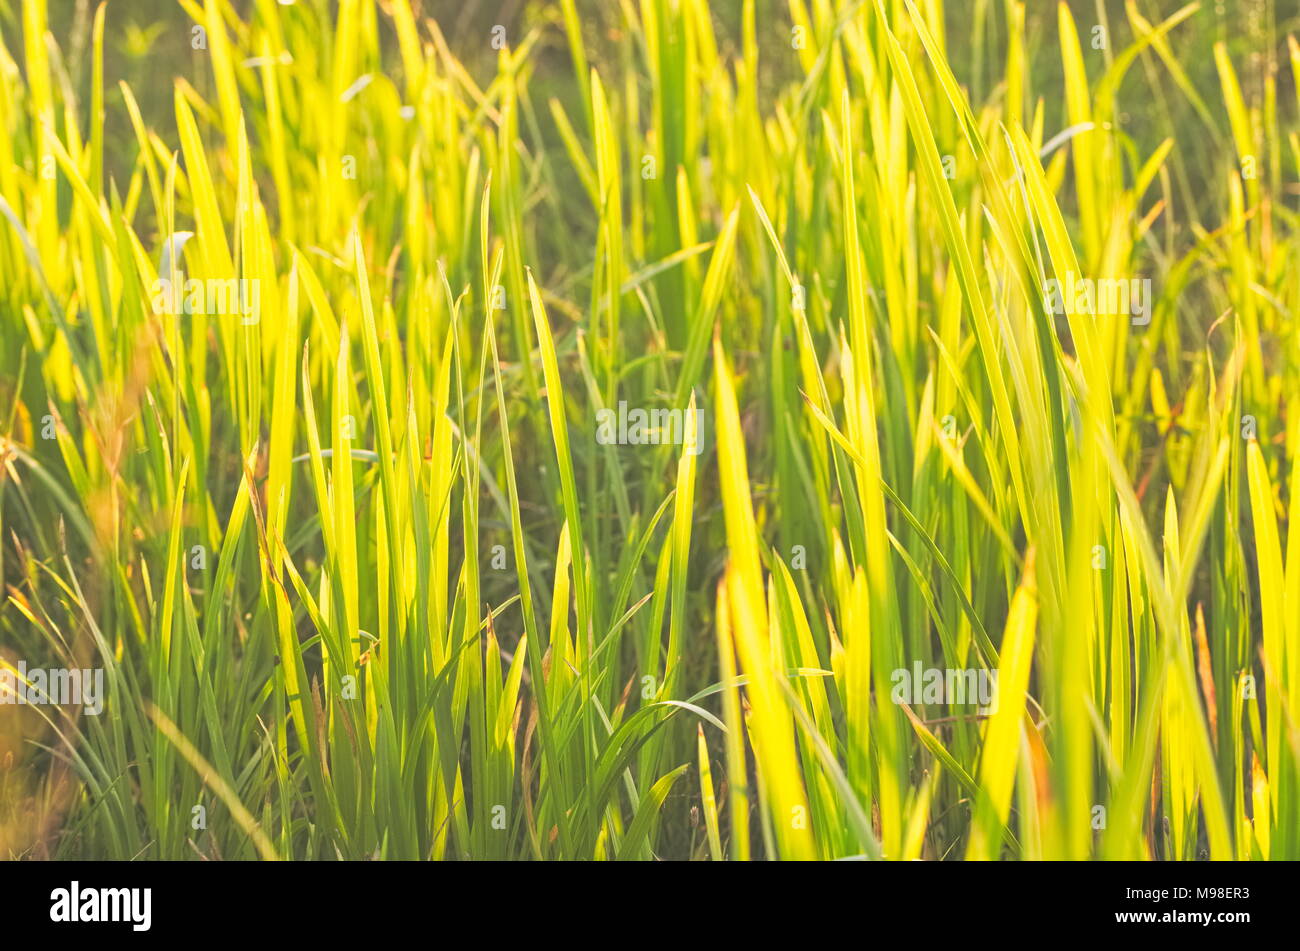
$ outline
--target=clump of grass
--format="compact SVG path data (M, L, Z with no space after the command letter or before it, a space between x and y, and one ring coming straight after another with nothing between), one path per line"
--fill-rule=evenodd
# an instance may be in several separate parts
M1300 857L1300 434L1299 101L1300 46L1264 3L1248 21L1135 0L1099 6L1102 23L1078 22L1068 6L898 0L743 3L733 17L698 1L538 5L517 22L448 32L438 4L182 1L159 21L185 53L148 62L170 97L117 80L118 52L154 42L122 5L100 4L64 56L44 0L0 0L0 572L0 657L105 669L107 716L61 707L0 707L0 854L108 858L990 858L1291 859ZM899 687L913 671L954 671L997 684L997 705ZM618 439L597 438L603 419L621 419Z

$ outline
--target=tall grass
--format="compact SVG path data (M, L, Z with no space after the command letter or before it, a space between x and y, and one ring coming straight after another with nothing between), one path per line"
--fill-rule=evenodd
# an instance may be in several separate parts
M67 36L52 34L45 0L0 0L0 637L5 665L103 667L107 708L0 705L0 855L98 858L1300 859L1300 391L1300 47L1279 4L1244 2L1241 17L1198 4L789 0L711 10L705 0L538 4L517 20L449 33L454 3L179 0L150 35L121 2L80 8ZM996 709L896 694L896 672L920 667L997 675ZM1085 280L1151 289L1145 314L1054 307L1048 288ZM599 421L629 408L681 412L680 438L625 445L598 438ZM170 314L158 279L229 290L223 306ZM151 41L183 53L133 61ZM119 80L132 61L148 82Z

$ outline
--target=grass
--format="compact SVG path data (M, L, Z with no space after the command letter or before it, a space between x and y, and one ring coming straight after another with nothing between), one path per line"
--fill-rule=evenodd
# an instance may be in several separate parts
M1300 859L1300 234L1300 19L1267 0L1224 15L1208 4L747 0L733 12L696 0L538 4L494 30L418 0L177 0L147 30L122 3L78 7L56 28L44 0L0 0L0 651L4 666L102 668L104 715L70 704L0 705L0 856L114 859ZM897 690L898 672L935 668L997 679L996 706ZM597 420L630 408L649 414L648 438L599 439ZM173 314L158 280L195 280L219 301ZM1131 292L1119 311L1101 305L1101 287ZM1085 280L1097 283L1093 310L1067 289Z

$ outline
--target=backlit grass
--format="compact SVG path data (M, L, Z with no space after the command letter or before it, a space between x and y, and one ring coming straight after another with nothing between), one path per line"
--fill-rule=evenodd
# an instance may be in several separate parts
M1283 4L1025 3L1014 0L564 1L530 4L500 25L443 0L179 0L175 6L0 0L0 651L5 666L103 668L106 710L0 703L0 856L88 858L1300 859L1300 267L1300 19ZM898 691L898 672L935 668L998 684L993 706Z

